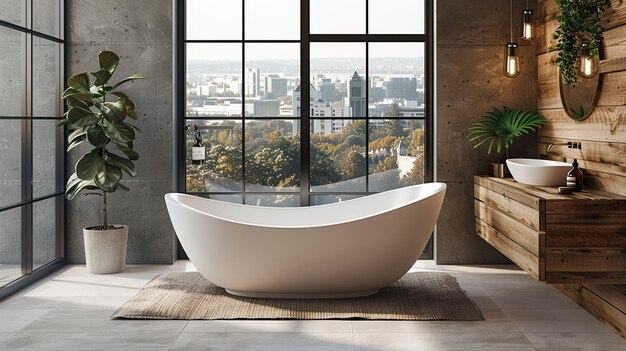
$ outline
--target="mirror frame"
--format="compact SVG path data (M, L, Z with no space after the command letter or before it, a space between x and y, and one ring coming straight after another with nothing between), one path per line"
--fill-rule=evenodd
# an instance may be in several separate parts
M596 108L600 95L602 89L603 77L601 72L598 72L597 76L590 78L583 78L579 77L579 83L582 79L589 80L596 80L595 89L593 100L590 107L581 118L577 117L572 109L572 107L568 105L565 94L565 89L576 89L575 85L566 86L563 82L560 69L557 70L559 85L559 93L562 106L568 116L572 119L578 121L582 121L588 118Z

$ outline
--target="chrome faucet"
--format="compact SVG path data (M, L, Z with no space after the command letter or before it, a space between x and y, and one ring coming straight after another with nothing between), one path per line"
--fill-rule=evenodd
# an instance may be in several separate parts
M560 146L561 145L569 147L567 148L580 149L578 150L582 149L582 144L579 142L573 142L569 141L571 142L557 143L551 143L547 146L546 151L546 153L550 153L552 149L556 146Z
M555 146L564 145L570 146L571 144L571 142L567 142L569 143L551 143L547 146L546 151L547 153L551 152L551 151Z

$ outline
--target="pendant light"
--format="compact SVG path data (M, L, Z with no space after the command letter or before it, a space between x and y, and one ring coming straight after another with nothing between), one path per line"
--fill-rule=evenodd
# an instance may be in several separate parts
M533 23L532 19L533 11L530 7L529 0L527 0L527 5L525 10L523 10L522 30L522 34L521 38L524 40L532 40L534 37Z
M598 73L599 60L597 55L592 54L588 43L582 43L581 46L580 56L578 62L578 75L583 78L591 78L595 77Z
M504 68L504 73L506 77L513 78L519 76L520 72L520 62L517 51L518 46L517 43L513 41L513 2L514 1L510 0L510 42L507 43L505 47L505 60L503 68Z

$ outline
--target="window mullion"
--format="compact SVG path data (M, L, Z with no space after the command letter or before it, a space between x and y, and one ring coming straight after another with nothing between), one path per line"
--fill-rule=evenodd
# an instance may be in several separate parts
M242 179L242 203L245 204L246 184L246 146L245 142L246 136L246 105L246 65L245 48L246 44L245 37L245 0L241 0L242 2L242 43L241 41L242 49L242 85L241 89L242 113L241 117L242 141L241 161Z
M310 81L310 38L309 11L310 0L301 0L301 17L300 21L301 29L300 58L300 77L300 108L301 112L300 119L300 133L301 137L300 144L300 159L301 157L300 182L301 206L309 206L310 178ZM297 109L295 105L292 108Z

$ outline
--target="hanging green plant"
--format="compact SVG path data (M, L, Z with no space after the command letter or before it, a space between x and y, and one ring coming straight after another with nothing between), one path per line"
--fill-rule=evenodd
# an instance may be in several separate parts
M564 84L569 85L577 82L578 78L577 69L577 63L583 48L583 44L587 44L590 51L591 55L599 57L599 51L603 37L603 30L600 24L600 19L609 3L609 0L556 0L559 11L557 18L559 26L552 37L558 42L552 50L558 50L559 52L555 61L561 72L561 78Z

